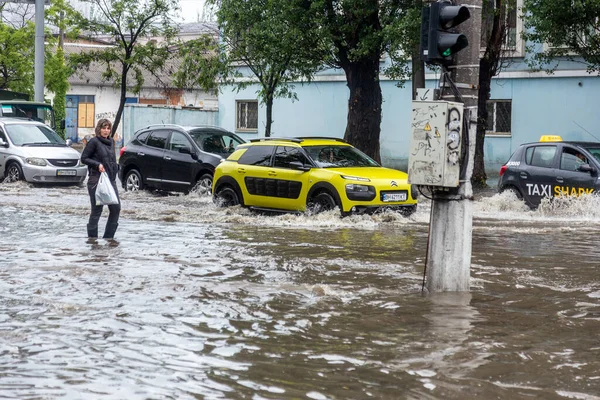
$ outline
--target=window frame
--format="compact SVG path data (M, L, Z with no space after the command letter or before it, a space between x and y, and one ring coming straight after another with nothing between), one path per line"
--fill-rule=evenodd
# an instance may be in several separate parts
M489 99L487 102L488 112L488 116L491 105L494 109L493 113L494 117L493 126L494 130L488 130L486 125L486 136L491 135L489 136L493 136L512 137L512 124L513 118L512 109L512 99ZM497 109L496 105L499 103L510 103L510 131L507 132L497 131ZM489 121L486 122L489 124Z
M95 128L95 95L78 95L79 100L77 106L77 128ZM82 126L80 123L83 116L84 123Z
M521 17L521 13L523 6L523 0L516 0L515 10L516 16L515 15L516 23L515 31L516 42L514 46L503 45L502 50L503 56L511 58L519 58L525 56L525 42L522 37L524 26L523 18ZM480 45L480 53L482 57L486 50L486 46ZM483 34L483 28L482 31Z
M257 99L240 99L236 101L235 107L236 117L235 121L236 131L242 132L253 133L258 133L258 115L259 105ZM255 103L257 108L256 117L256 128L248 128L248 104ZM242 121L240 121L240 107L245 105L245 113L246 113L245 117L244 126L242 126Z

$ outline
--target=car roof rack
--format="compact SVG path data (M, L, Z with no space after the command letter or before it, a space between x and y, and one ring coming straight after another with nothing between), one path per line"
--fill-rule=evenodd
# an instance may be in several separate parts
M295 138L287 138L269 137L265 137L261 138L251 139L250 142L252 143L264 141L288 141L296 143L301 143L302 141L301 139Z
M311 139L322 140L332 140L345 143L349 143L348 142L341 138L332 137L322 136L304 136L302 137L297 137L298 139L305 140Z
M304 136L302 137L293 137L289 138L273 137L267 137L252 139L250 141L251 143L265 141L288 141L296 143L300 143L306 140L314 139L317 140L331 140L340 142L345 143L349 143L343 139L334 137L318 136Z

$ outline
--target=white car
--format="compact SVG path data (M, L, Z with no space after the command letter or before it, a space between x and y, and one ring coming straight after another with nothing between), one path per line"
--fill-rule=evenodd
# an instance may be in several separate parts
M0 117L0 180L5 179L10 182L20 180L35 183L63 183L82 184L87 175L87 167L80 162L80 153L74 149L70 147L70 140L65 141L48 126L40 122L25 119Z

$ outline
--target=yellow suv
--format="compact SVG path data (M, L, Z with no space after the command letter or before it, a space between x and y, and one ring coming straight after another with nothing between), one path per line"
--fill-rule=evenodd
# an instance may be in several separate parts
M218 206L240 205L255 209L316 213L338 207L343 214L370 212L384 208L395 208L405 216L416 212L417 202L416 192L408 182L406 173L383 167L360 151L341 139L314 137L300 138L265 138L252 140L248 143L239 145L234 153L216 167L213 184L213 199Z

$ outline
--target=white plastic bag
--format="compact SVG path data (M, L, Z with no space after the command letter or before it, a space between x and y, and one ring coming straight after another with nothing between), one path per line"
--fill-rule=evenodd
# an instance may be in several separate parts
M96 205L111 205L118 204L119 200L117 195L114 189L106 172L102 172L99 179L96 189L95 197L96 201Z

